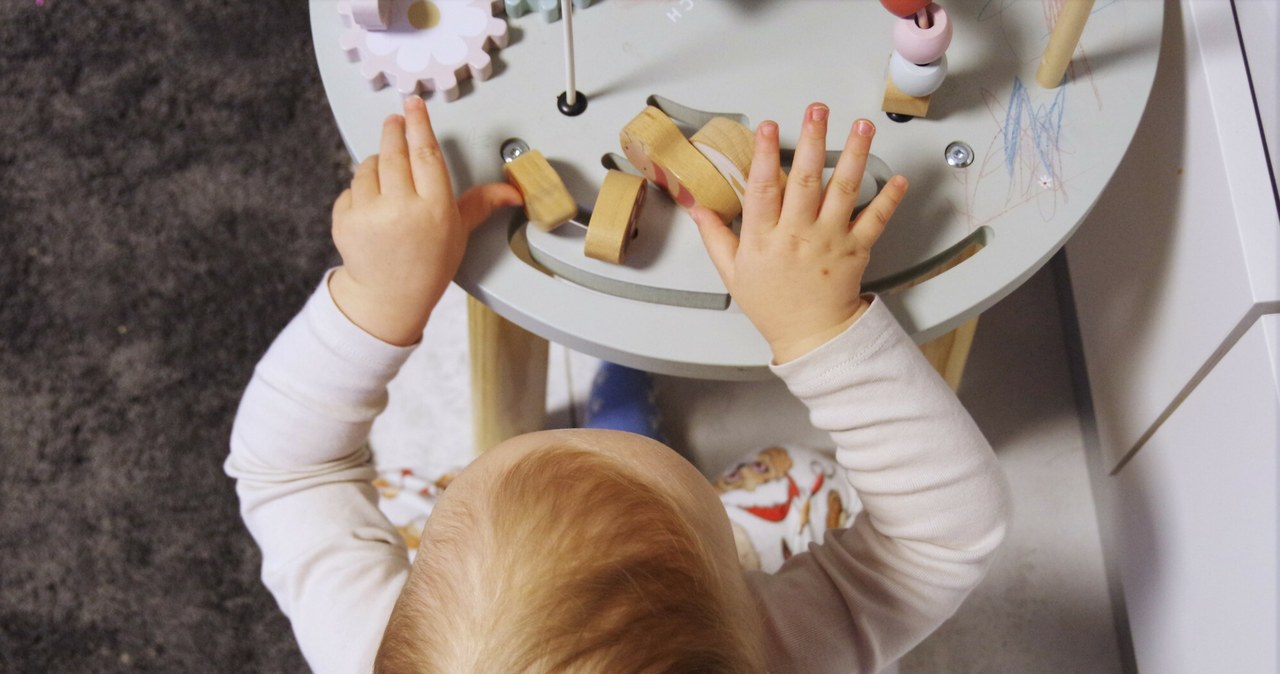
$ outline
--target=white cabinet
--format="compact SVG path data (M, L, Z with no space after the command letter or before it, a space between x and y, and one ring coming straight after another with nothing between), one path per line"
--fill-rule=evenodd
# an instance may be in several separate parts
M1245 330L1262 314L1280 311L1280 281L1277 276L1280 236L1275 196L1231 5L1220 0L1187 0L1168 4L1160 63L1148 106L1126 157L1090 216L1067 245L1067 254L1100 439L1107 468L1112 471L1140 446ZM1277 77L1274 62L1251 63L1254 79Z
M1146 674L1280 672L1278 611L1280 434L1280 232L1276 187L1265 147L1275 148L1278 11L1270 0L1171 0L1167 6L1161 58L1150 100L1132 145L1103 197L1067 247L1067 257L1101 454L1101 474L1095 479L1103 533L1125 602L1138 670Z
M1246 674L1280 671L1276 648L1280 625L1277 619L1278 520L1276 490L1279 436L1276 411L1280 404L1280 372L1276 361L1280 316L1272 314L1254 324L1111 482L1117 507L1118 562L1139 671L1160 674L1223 672Z

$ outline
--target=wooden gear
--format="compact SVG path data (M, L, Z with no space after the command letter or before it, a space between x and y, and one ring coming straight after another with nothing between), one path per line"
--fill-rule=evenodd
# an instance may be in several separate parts
M536 150L528 150L506 164L504 168L506 179L521 192L524 198L524 208L530 222L544 231L550 231L574 218L578 212L578 207L561 178L541 153Z
M637 220L647 192L647 183L645 179L616 170L608 170L592 211L584 244L584 254L592 258L618 264L625 262L627 246L633 237Z

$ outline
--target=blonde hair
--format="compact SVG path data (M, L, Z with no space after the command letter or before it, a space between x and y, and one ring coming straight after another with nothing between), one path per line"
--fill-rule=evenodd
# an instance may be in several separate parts
M722 569L697 532L672 500L604 455L582 449L559 447L536 451L514 463L492 487L486 502L441 526L424 546L390 619L374 667L379 674L410 672L610 672L763 672L759 618L737 568Z

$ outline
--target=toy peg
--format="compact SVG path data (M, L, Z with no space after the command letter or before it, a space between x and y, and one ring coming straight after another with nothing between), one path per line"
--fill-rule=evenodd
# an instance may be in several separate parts
M584 254L589 257L620 265L625 261L627 246L634 235L636 223L647 191L647 183L645 179L615 170L609 170L596 200L588 226L584 244Z
M927 116L931 96L944 82L947 72L946 50L952 40L953 28L945 10L935 3L929 3L918 10L916 14L900 17L895 24L893 32L894 51L891 56L882 108L893 121L904 122L911 118Z
M1037 82L1044 88L1055 88L1061 84L1093 7L1095 0L1064 0L1051 33L1036 76Z
M741 212L741 202L731 186L712 163L693 146L670 118L653 106L649 106L620 131L620 144L629 161L647 178L666 191L680 205L685 208L701 205L715 211L726 222L732 222Z
M356 24L368 30L377 31L385 30L390 26L391 0L351 0L351 15Z
M517 188L524 197L524 208L530 222L544 231L551 231L575 217L579 208L561 178L538 150L527 150L505 164L504 171L507 181Z

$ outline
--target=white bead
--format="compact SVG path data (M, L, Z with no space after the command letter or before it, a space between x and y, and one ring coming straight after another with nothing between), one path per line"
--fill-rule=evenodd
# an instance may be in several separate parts
M915 16L897 19L893 31L894 50L903 55L909 62L917 64L927 64L938 60L944 55L952 39L953 27L945 10L935 2L926 8L932 22L928 29L918 27Z
M890 61L890 77L897 88L908 96L919 97L928 96L937 90L945 80L947 72L947 63L945 55L935 62L923 65L913 63L901 54L895 51L892 55Z

